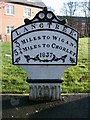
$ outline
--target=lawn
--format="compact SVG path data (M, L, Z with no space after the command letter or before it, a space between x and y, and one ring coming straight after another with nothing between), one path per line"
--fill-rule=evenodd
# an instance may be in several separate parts
M90 93L90 88L89 90L90 84L89 80L90 76L90 70L89 68L90 64L89 55L88 57L89 43L88 45L89 40L88 39L90 38L80 38L79 41L79 46L78 51L79 49L78 56L78 63L77 65L70 68L64 72L63 77L64 81L62 85L62 93ZM11 48L11 43L9 42L0 42L0 50L2 54L1 56L0 54L0 61L1 65L0 69L1 73L0 71L0 80L2 80L2 93L28 93L29 91L29 86L27 82L26 83L27 74L24 70L18 67L19 66L12 65L12 61Z

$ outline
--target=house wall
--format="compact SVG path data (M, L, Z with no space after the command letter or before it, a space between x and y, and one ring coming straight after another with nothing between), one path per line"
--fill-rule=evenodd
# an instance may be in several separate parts
M24 18L25 20L24 13L24 7L28 7L26 5L15 4L11 3L4 3L4 1L2 5L2 2L0 2L0 39L3 41L10 41L11 39L11 34L6 34L6 26L14 26L14 29L18 27L19 26L23 25L24 23ZM7 15L6 12L5 8L6 4L14 5L14 15ZM27 18L32 19L36 14L36 13L42 10L41 8L31 7L29 7L31 10L31 16Z
M71 27L75 28L79 33L80 37L83 37L88 36L86 37L90 36L90 17L86 18L88 17L78 17L72 16L70 21L70 17L68 16L56 16L60 19L67 19L67 24L70 25L71 25Z

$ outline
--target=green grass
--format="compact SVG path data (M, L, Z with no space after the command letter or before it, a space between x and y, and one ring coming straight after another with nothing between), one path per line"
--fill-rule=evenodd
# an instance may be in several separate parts
M70 68L64 72L63 77L64 81L61 88L62 88L62 93L83 93L89 93L90 91L89 86L90 88L90 81L89 83L90 74L90 70L88 66L90 66L90 62L88 58L88 38L80 38L79 41L79 46L78 51L79 49L78 56L78 65L74 66ZM5 93L29 93L29 86L27 82L26 81L27 77L27 73L22 69L17 66L13 65L12 64L11 47L11 43L9 42L0 42L0 46L2 55L0 55L0 63L2 63L0 69L1 72L2 70L2 74L0 74L0 79L2 79L2 92ZM83 78L84 80L83 79L80 83L80 78Z
M11 49L11 43L7 42L9 43L6 42L4 43L0 43L0 45L2 49L1 48L2 56L2 92L5 93L23 93L28 92L28 83L26 81L27 75L24 70L18 67L19 66L12 65Z
M88 46L89 38L82 38L80 39L79 40L78 56L78 63L77 65L70 68L64 72L63 77L64 81L62 85L62 92L67 93L72 92L79 93L77 92L84 93L90 93L90 68L89 70L90 63L88 51ZM81 78L83 79L81 83L80 81L80 77Z

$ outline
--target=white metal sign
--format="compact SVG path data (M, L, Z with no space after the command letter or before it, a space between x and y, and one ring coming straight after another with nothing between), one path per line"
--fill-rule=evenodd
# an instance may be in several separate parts
M78 42L78 32L72 28L70 26L66 25L64 20L61 21L57 19L55 15L50 11L44 12L46 11L42 11L38 13L33 20L31 20L25 19L25 25L19 27L13 31L12 32L12 50L13 60L13 64L18 65L75 65L77 64L77 60Z

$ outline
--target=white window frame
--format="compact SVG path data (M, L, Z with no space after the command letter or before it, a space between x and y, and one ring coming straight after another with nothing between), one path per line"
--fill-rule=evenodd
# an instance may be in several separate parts
M29 7L24 7L24 17L30 17L31 15L31 8Z
M85 22L83 22L82 25L82 30L86 29L85 28Z
M5 8L6 8L6 15L14 15L14 6L15 5L7 4Z
M9 35L10 35L12 30L14 29L14 28L13 24L12 26L7 25L6 28L6 34Z

